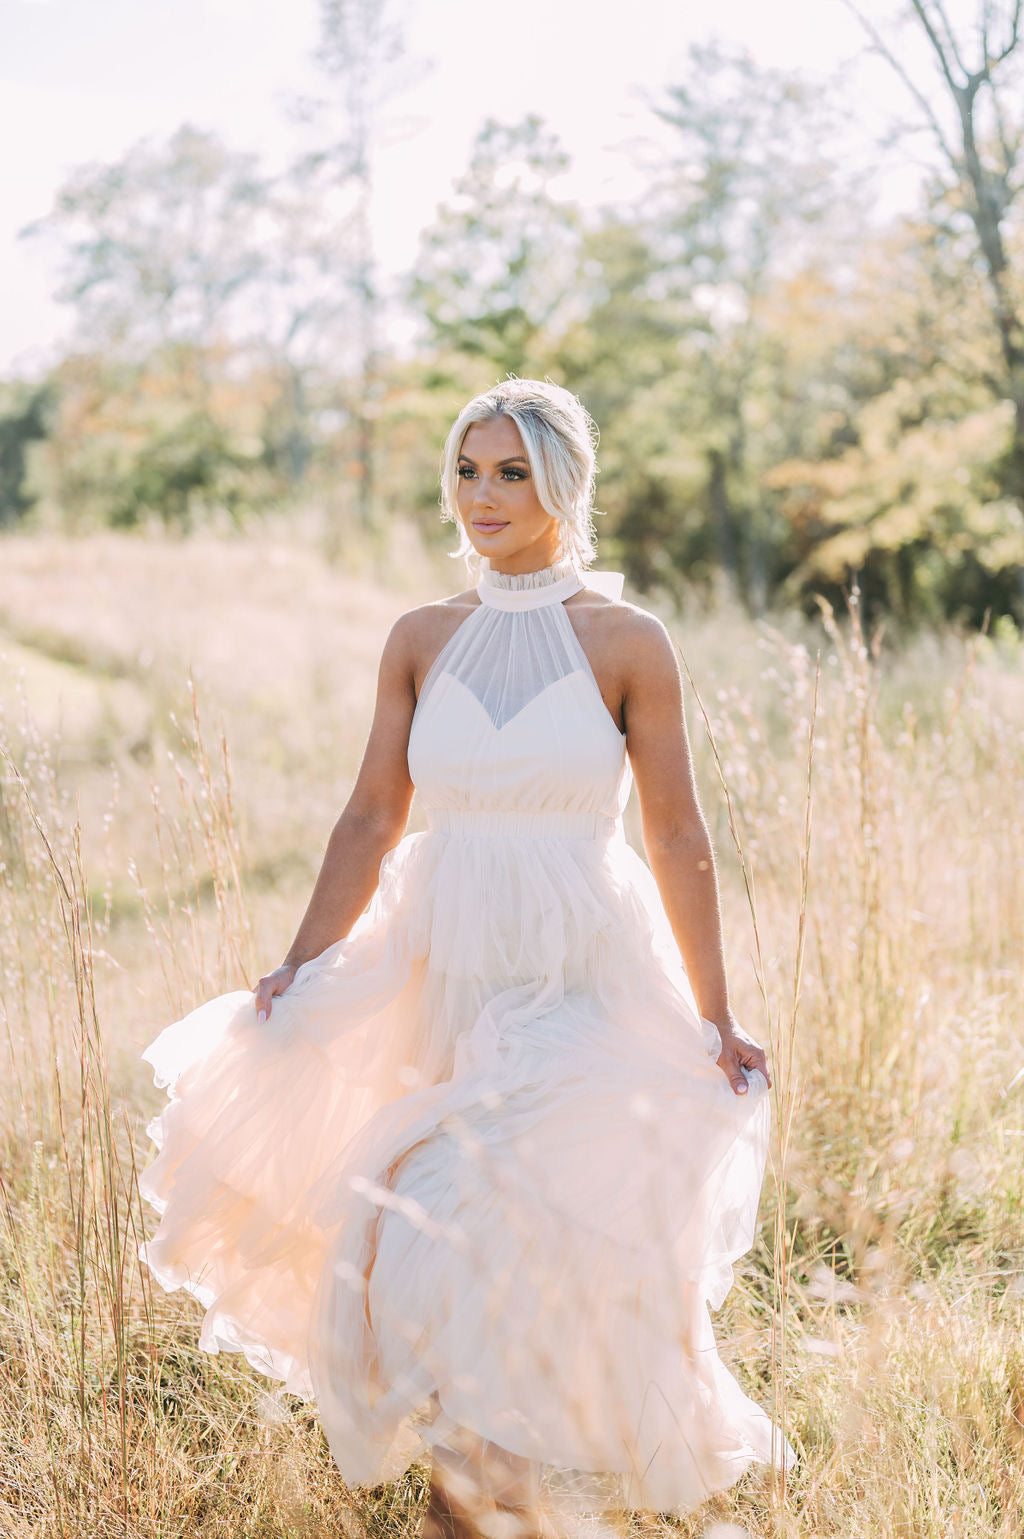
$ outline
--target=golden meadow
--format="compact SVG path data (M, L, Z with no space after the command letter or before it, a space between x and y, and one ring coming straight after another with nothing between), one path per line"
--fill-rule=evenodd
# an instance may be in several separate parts
M461 572L396 527L385 587L357 552L341 567L312 527L292 526L288 537L8 536L0 547L0 1002L3 1037L0 1394L0 1533L6 1537L395 1535L416 1531L425 1472L371 1493L349 1493L334 1470L314 1413L230 1356L197 1351L199 1305L152 1289L135 1249L152 1222L135 1179L151 1153L144 1126L161 1101L138 1054L158 1029L213 993L245 985L278 961L303 909L327 835L355 774L372 709L377 658L390 624L403 609L461 586ZM1024 1526L1024 651L1011 625L974 639L936 633L901 645L861 628L857 611L753 623L725 604L666 618L692 676L689 722L720 865L732 983L741 1018L775 1050L775 1127L758 1240L716 1325L740 1382L780 1419L802 1458L786 1484L757 1472L684 1523L624 1518L634 1530L786 1536L1020 1536Z

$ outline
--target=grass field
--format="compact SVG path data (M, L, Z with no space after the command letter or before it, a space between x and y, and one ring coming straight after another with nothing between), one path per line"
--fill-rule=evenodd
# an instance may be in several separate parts
M138 1199L135 1171L150 1158L144 1124L160 1100L137 1054L162 1026L213 993L243 985L279 960L301 915L325 840L357 767L372 708L377 657L390 624L403 609L461 585L454 563L389 556L402 582L376 583L369 562L332 565L300 530L286 539L8 537L0 541L0 1011L3 1026L0 1401L0 1533L5 1537L411 1535L419 1518L423 1472L370 1494L345 1491L312 1413L230 1356L197 1351L199 1305L153 1291L134 1251L152 1217ZM775 1146L758 1240L716 1325L735 1373L784 1425L802 1460L786 1485L754 1474L675 1531L782 1536L1019 1539L1024 1523L1024 650L1012 633L968 642L949 633L897 647L862 636L855 616L755 624L724 608L670 621L701 697L688 708L706 808L719 853L733 991L742 1019L775 1050Z

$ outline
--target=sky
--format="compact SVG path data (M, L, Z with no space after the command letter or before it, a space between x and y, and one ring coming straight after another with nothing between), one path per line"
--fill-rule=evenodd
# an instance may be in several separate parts
M18 229L47 213L63 180L79 163L116 160L141 139L165 140L182 123L213 130L234 148L260 150L271 164L283 163L295 136L285 108L289 100L320 85L312 60L319 19L315 0L0 0L0 243L0 372L31 375L44 365L70 329L70 313L51 299L57 276L37 243L17 240ZM408 0L407 47L419 77L394 109L395 121L377 169L377 245L383 271L397 274L413 262L418 236L465 167L473 138L487 115L511 122L537 111L558 134L574 162L563 192L592 207L628 193L634 164L624 147L653 131L648 102L679 75L689 45L710 35L707 8L680 0L517 0L514 6L481 5L478 0ZM863 35L840 0L714 0L714 36L746 46L761 63L828 75L845 68L863 46Z

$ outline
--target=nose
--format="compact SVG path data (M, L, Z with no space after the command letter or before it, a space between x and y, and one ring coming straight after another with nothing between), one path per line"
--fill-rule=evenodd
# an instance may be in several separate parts
M474 488L473 507L491 508L495 505L492 492L490 479L482 473L478 473Z

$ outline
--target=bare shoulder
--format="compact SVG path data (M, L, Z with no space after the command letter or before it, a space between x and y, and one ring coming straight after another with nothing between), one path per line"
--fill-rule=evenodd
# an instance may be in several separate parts
M385 656L390 654L396 663L407 668L417 690L435 658L461 624L481 602L474 589L470 589L446 598L417 606L403 613L393 624L385 646Z
M629 612L625 622L628 631L624 636L624 644L634 672L638 670L650 676L661 677L668 675L679 678L679 670L676 646L665 624L658 616L636 605L623 605Z
M666 774L665 766L673 766L671 783L678 792L680 767L689 763L683 699L683 679L676 644L662 619L637 605L620 603L615 618L624 716L629 752L639 787L650 811L653 767L660 776Z
M639 676L674 674L677 670L675 646L665 625L656 615L633 603L590 593L579 607L572 606L574 619L578 616L578 628L597 652L617 660L617 672L625 687Z
M666 626L659 617L638 605L621 600L614 602L615 622L619 627L620 638L654 657L674 654L674 647Z
M642 701L658 702L660 708L669 710L674 717L681 705L682 679L675 644L661 618L638 606L628 604L629 614L625 619L622 646L624 658L623 691L628 710L632 704L634 721L637 703Z

